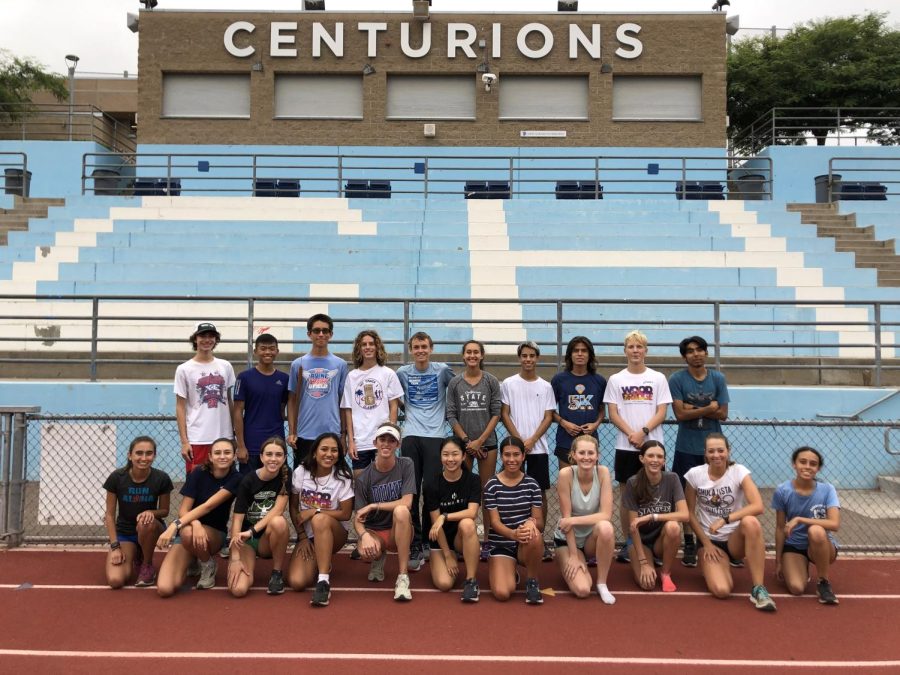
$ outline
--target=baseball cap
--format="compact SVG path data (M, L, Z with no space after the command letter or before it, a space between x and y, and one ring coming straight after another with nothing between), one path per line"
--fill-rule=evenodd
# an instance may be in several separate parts
M397 428L390 424L385 423L379 426L375 433L374 438L377 438L383 435L388 435L392 437L399 442L401 440L400 433Z
M210 332L215 334L217 337L221 337L219 332L214 323L207 321L197 322L195 330L190 337L194 337L202 333Z

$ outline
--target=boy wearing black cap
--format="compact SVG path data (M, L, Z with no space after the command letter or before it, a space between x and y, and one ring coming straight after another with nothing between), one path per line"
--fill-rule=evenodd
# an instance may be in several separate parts
M181 455L185 459L187 475L195 468L205 463L212 443L218 438L233 438L232 411L232 389L236 380L231 363L213 356L213 351L222 337L213 322L204 321L198 323L189 339L195 351L193 358L178 366L175 376L174 391L176 398L176 416L181 444Z

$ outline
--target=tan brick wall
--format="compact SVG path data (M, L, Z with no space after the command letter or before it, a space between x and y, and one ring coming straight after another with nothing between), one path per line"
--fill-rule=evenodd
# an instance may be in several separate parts
M724 13L632 15L614 14L432 14L432 52L420 59L407 58L400 50L400 22L412 22L411 43L418 46L421 29L408 13L366 14L362 13L141 12L139 58L139 143L236 144L455 146L725 147L725 48ZM436 121L437 137L429 140L422 135L424 121L389 121L385 119L387 74L392 73L426 73L471 74L476 88L476 121ZM361 73L364 63L371 62L378 72L364 79L364 119L359 121L273 120L275 74L280 73ZM209 73L246 73L257 60L263 64L262 72L251 72L251 120L165 119L160 116L163 72ZM702 76L702 122L612 122L612 79L615 74L689 74ZM498 121L498 98L504 75L543 73L589 75L589 122ZM503 24L501 58L491 58L491 69L500 76L492 92L486 92L475 69L483 52L475 46L478 59L446 59L446 26L448 22L472 23L490 44L491 23ZM603 61L613 65L613 74L600 74L601 62L588 57L582 49L577 60L568 57L568 25L576 21L589 36L591 23L601 23ZM542 59L528 59L516 49L516 35L523 24L539 21L553 30L555 48ZM322 58L314 59L310 52L311 22L322 21L331 34L334 22L344 21L344 58L337 59L324 47ZM297 58L269 57L269 26L272 21L297 21ZM235 58L225 50L223 38L226 27L238 19L256 24L256 31L237 40L238 44L253 44L258 50L251 58ZM615 56L617 26L630 22L641 25L642 56L632 60ZM357 22L387 21L389 30L378 34L378 56L368 59L366 34L357 30ZM567 138L520 138L522 129L566 130ZM533 35L528 44L539 46L540 37Z

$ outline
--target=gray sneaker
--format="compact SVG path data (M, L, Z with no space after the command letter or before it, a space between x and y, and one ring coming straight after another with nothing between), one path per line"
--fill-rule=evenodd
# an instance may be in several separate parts
M315 607L323 607L328 605L330 600L330 586L329 582L322 580L323 581L318 581L313 592L310 604Z
M474 603L479 602L480 590L476 579L473 578L465 580L462 594L461 601L467 603Z
M200 562L200 577L195 586L196 589L201 590L205 590L213 588L215 585L215 579L217 571L217 562L214 556L211 556L209 560L204 563Z
M526 604L543 604L543 598L540 591L538 580L534 578L529 578L526 580L525 591L525 598Z
M409 571L413 572L417 572L424 566L425 558L421 548L416 547L411 549L408 564Z
M278 595L284 593L284 583L282 570L273 570L269 579L267 593L270 595Z
M384 580L384 570L386 555L383 554L381 557L372 561L368 575L368 580L372 582L380 582Z
M761 585L757 585L752 588L750 596L750 601L754 604L756 608L762 611L772 612L776 611L776 605L774 601L770 596L765 587Z
M396 581L395 586L394 600L399 601L411 601L412 597L409 585L409 578L408 574L399 574Z
M830 582L826 579L820 579L818 582L816 587L818 599L821 604L834 605L839 604L839 601L832 589Z

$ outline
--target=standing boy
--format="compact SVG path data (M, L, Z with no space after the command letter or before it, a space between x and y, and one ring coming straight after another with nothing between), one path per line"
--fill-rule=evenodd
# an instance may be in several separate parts
M527 475L533 478L541 489L543 518L546 523L547 507L546 490L550 488L548 443L545 435L552 423L556 405L552 387L547 381L537 375L537 364L540 354L538 346L532 340L520 344L517 349L520 366L520 372L505 379L501 384L501 419L509 435L520 438L524 442L526 454L525 464ZM553 553L545 542L543 557L545 561L552 560Z
M552 414L557 424L555 454L559 461L559 467L563 468L570 465L569 456L573 439L582 434L598 437L597 429L604 419L603 397L606 389L606 378L596 373L595 354L593 345L587 337L577 336L569 341L565 355L565 370L553 376L551 384L558 409Z
M240 473L246 474L260 467L260 453L262 442L273 436L284 438L285 409L288 398L288 375L275 367L275 360L279 352L277 337L268 333L262 333L255 341L254 352L257 362L255 366L242 372L237 376L234 395L233 421Z
M626 335L624 345L627 367L610 377L603 400L608 404L609 419L617 429L615 449L615 479L621 487L642 468L638 451L647 439L663 442L662 422L665 418L667 407L672 400L665 375L645 366L648 343L646 336L636 329ZM629 537L617 557L618 562L628 562ZM620 507L620 516L623 534L628 534L627 510Z
M403 427L403 438L400 450L401 456L411 458L415 469L416 492L412 502L412 517L414 529L410 566L415 570L420 568L425 557L424 550L427 546L427 536L423 538L423 527L426 534L431 528L430 514L426 511L420 515L420 496L423 482L430 482L441 470L440 454L442 442L445 436L446 398L447 386L454 373L445 363L435 363L429 360L434 347L432 339L426 332L416 332L409 340L408 345L413 357L413 363L401 366L396 373L405 394L405 421Z
M669 385L673 401L672 407L678 423L678 429L672 469L680 478L684 487L685 475L691 468L705 463L705 440L707 435L713 432L721 433L721 421L727 420L729 397L726 380L720 372L707 369L705 364L708 357L708 345L705 339L699 336L692 336L680 341L679 350L687 365L686 369L678 371L671 376ZM697 547L688 523L684 525L684 550L682 564L694 568L697 564Z
M222 337L213 322L204 321L197 324L189 339L195 352L193 358L177 367L174 384L174 392L176 396L176 416L181 445L181 454L185 461L187 475L195 468L205 463L212 443L218 438L233 438L232 409L232 389L236 380L231 363L213 356L213 351Z
M333 320L326 314L315 314L307 320L307 333L312 346L308 353L294 360L290 368L288 408L288 444L294 448L294 468L306 456L315 438L325 432L341 434L340 400L347 374L347 362L329 352L328 346L333 334Z

